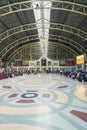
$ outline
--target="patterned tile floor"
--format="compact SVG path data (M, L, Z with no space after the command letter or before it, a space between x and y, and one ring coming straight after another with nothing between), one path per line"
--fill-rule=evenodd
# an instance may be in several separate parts
M87 82L81 82L56 74L39 74L35 75L31 74L32 75L25 75L17 77L0 80L0 130L50 130L87 130Z

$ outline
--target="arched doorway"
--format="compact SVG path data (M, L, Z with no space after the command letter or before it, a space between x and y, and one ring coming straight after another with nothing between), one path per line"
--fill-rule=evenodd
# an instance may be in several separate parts
M46 66L46 58L42 58L41 61L41 66Z
M41 60L41 69L44 73L46 71L47 67L47 59L44 57L42 57Z

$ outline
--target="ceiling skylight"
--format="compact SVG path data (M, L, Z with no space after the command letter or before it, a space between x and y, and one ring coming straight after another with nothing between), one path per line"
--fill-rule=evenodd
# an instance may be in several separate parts
M50 18L50 12L52 3L49 1L40 1L36 0L38 1L32 1L32 4L35 16L36 24L38 31L39 38L40 40L40 44L42 52L42 56L47 56L48 41L49 35L49 30L50 22L49 24Z

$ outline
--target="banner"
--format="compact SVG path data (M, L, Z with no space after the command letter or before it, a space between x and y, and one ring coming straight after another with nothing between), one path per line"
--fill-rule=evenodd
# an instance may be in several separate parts
M66 59L66 66L73 66L74 64L74 60L72 59Z
M84 64L85 62L85 60L84 55L79 55L81 56L77 56L76 58L76 62L77 66L79 64Z
M60 66L65 66L66 65L65 60L60 60L59 63Z
M23 60L22 63L23 66L29 66L29 61L25 60Z

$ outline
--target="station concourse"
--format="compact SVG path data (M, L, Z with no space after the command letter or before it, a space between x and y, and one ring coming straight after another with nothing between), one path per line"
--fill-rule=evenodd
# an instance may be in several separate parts
M85 0L1 0L0 3L0 130L63 130L87 130L87 1Z

